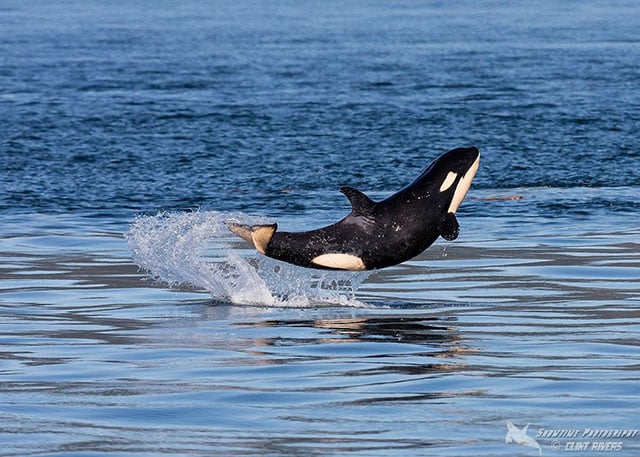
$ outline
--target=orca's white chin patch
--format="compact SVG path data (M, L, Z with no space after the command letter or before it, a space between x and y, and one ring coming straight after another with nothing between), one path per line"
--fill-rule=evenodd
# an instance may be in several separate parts
M479 154L474 162L457 184L454 195L449 206L448 211L450 213L455 213L466 195L467 192L471 185L473 179L478 169L480 160L480 156ZM448 179L448 175L446 181Z
M318 266L335 269L358 271L365 270L365 266L361 258L354 255L341 253L332 253L328 254L323 254L312 259L310 262Z

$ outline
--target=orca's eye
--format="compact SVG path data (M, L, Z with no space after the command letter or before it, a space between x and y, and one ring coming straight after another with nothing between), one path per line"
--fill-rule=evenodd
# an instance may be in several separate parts
M454 172L450 171L447 175L442 184L439 190L441 192L443 192L449 189L455 181L458 175Z

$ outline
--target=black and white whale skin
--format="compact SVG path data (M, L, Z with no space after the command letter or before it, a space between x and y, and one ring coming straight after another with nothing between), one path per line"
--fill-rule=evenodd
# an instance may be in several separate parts
M432 163L410 184L398 192L379 202L375 202L363 193L351 187L343 187L339 190L351 201L352 212L337 223L311 231L295 233L277 231L277 224L252 226L226 222L231 231L252 244L261 253L272 258L305 267L323 269L346 270L368 270L385 268L411 259L425 250L441 236L446 240L455 240L459 233L459 226L455 214L466 194L479 166L480 154L476 147L454 149L442 155Z

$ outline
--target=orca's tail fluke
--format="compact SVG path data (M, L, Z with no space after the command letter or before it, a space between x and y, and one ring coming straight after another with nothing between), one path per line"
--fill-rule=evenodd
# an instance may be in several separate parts
M225 222L225 223L229 230L241 238L250 243L262 254L265 254L268 245L277 229L277 224L261 225L252 225L240 224L229 221Z

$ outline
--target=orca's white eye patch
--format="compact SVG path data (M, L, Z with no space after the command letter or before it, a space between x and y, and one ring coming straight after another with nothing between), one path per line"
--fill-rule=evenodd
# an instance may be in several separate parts
M449 189L455 181L458 175L454 172L449 172L443 182L439 190L441 192L443 192Z

